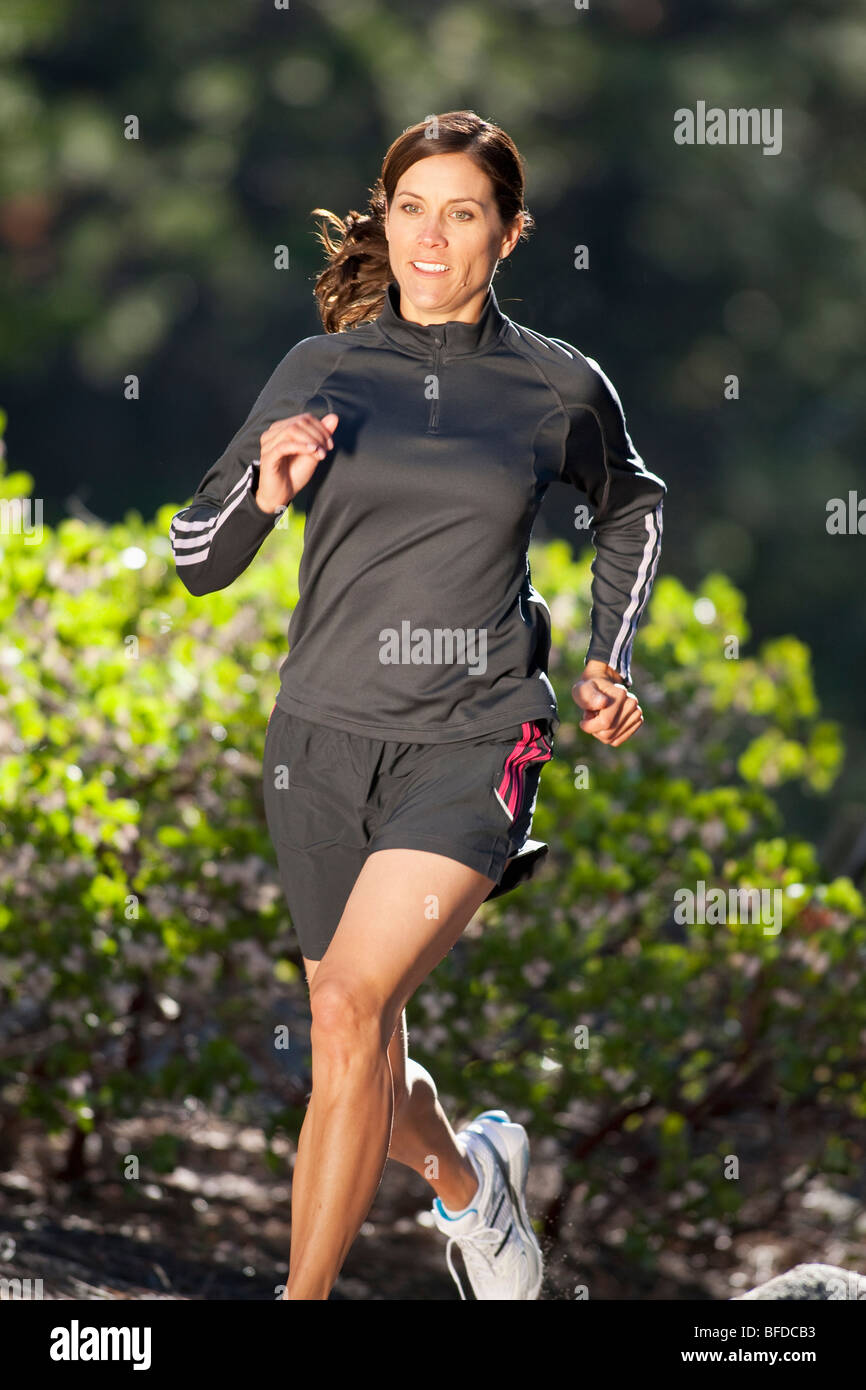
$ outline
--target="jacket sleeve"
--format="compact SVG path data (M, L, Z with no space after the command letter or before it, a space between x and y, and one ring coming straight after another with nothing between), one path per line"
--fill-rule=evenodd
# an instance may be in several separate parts
M169 532L177 574L191 594L199 596L227 587L246 569L282 514L262 511L255 499L260 469L259 452L261 434L273 421L306 411L315 387L303 349L310 339L298 343L282 359L254 403L247 418L221 456L205 474L190 503L172 517Z
M575 388L573 400L565 402L570 421L560 478L585 492L593 512L590 534L596 553L591 566L591 637L585 660L600 660L619 672L625 685L630 688L632 647L637 628L650 596L661 550L663 499L667 490L664 481L646 468L629 435L620 399L612 383L594 359L581 357L585 365L579 388Z

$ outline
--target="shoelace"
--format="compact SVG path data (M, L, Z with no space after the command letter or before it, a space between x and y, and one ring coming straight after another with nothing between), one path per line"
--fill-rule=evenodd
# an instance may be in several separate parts
M446 1250L446 1264L456 1284L462 1300L467 1301L463 1288L452 1260L452 1246L469 1247L470 1251L482 1259L492 1273L495 1267L492 1249L501 1245L504 1233L496 1228L483 1227L461 1237L451 1236L448 1240ZM519 1251L514 1245L507 1255L507 1262L512 1263L519 1255ZM461 1251L466 1261L466 1250L462 1247Z

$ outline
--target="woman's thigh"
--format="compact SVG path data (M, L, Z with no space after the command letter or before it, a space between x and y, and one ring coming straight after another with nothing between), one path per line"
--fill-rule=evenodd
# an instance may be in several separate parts
M384 1045L389 1043L409 998L454 945L493 886L494 880L452 858L425 850L393 848L375 851L367 858L352 889L331 942L315 970L310 989L311 1005L315 1021L317 993L329 984L355 1000L380 1022Z

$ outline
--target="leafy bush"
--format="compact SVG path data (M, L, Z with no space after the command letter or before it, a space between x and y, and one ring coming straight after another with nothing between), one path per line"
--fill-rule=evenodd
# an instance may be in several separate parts
M485 906L409 1007L411 1055L429 1066L454 1117L499 1104L558 1141L565 1156L564 1183L547 1208L547 1232L559 1233L572 1195L618 1201L626 1214L625 1254L650 1267L675 1210L687 1233L733 1217L756 1182L737 1117L745 1106L771 1107L779 1117L809 1106L817 1116L815 1161L844 1174L857 1157L852 1136L866 1114L863 898L849 880L822 884L813 846L785 836L772 790L794 780L821 794L832 786L843 756L838 728L819 718L806 648L792 636L768 642L755 655L736 656L749 637L742 596L718 573L691 595L673 577L659 577L639 638L636 683L646 721L636 738L613 750L582 734L570 695L586 646L591 553L576 561L563 542L532 547L533 580L552 606L554 645L551 670L563 717L553 761L544 769L533 830L552 850L539 880ZM305 1012L306 991L265 825L260 786L263 742L296 589L304 519L288 512L246 573L227 591L193 599L176 577L167 532L177 502L146 523L135 512L113 527L68 519L35 544L9 526L1 536L0 757L0 1105L8 1123L16 1113L75 1136L141 1111L150 1099L197 1097L223 1108L248 1106L273 1055L273 1022L284 999ZM682 923L675 912L676 894L702 881L714 887L779 889L785 911L778 934L746 921ZM300 1126L307 1076L286 1103L273 1104L261 1120L268 1135ZM0 497L28 497L34 480L22 473L0 476ZM172 1166L169 1134L150 1156L153 1172ZM636 1200L630 1186L641 1174L653 1180L657 1200ZM731 1181L731 1157L743 1164L745 1182Z

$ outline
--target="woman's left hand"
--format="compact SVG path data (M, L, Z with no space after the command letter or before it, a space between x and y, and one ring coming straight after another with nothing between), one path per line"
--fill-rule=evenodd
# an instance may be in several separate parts
M618 673L601 661L590 661L586 665L582 676L572 689L572 695L577 705L586 712L578 727L606 744L616 747L632 736L643 724L643 715L636 696L627 689Z

